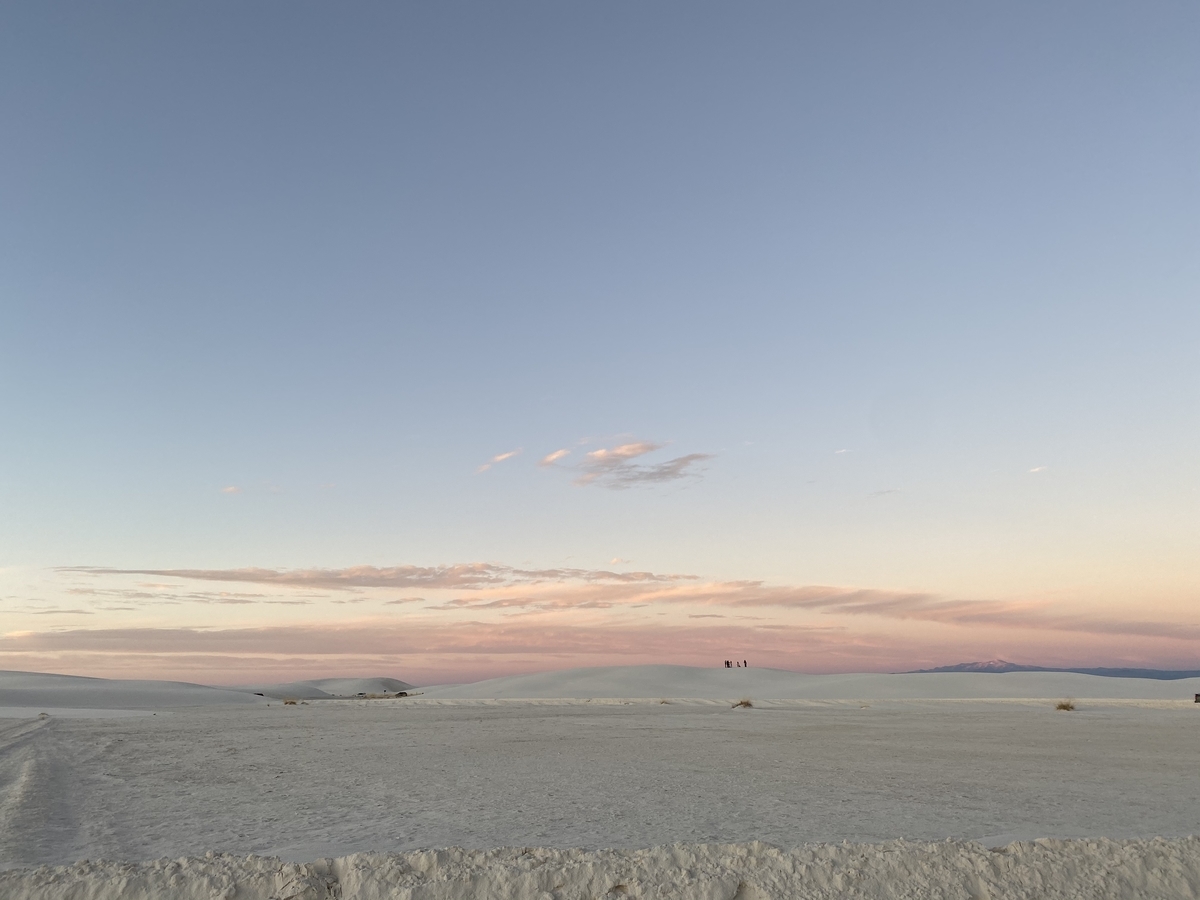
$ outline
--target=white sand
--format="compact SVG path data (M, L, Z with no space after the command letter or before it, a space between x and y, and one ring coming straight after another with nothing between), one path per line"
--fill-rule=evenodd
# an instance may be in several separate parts
M72 718L115 718L158 715L158 711L131 709L108 709L97 707L77 708L44 706L46 707L0 707L0 719L11 718L37 718L45 716ZM164 715L170 714L164 711Z
M766 671L640 667L499 679L488 686L438 687L404 700L316 700L296 707L227 690L112 682L91 686L89 698L122 696L134 707L157 695L188 700L137 718L33 718L0 722L0 867L63 865L79 859L190 859L135 867L112 864L0 874L0 897L288 897L280 878L311 878L315 898L330 878L344 897L595 897L622 880L631 896L1199 897L1197 841L1023 845L999 855L984 848L1032 838L1179 838L1200 832L1200 710L1192 683L1041 673L812 677ZM747 845L759 839L787 849L812 842L880 842L902 837L920 842L950 838L982 844L815 847L792 853ZM16 706L7 691L57 691L77 681L0 676L0 704ZM354 854L456 846L543 849L371 857ZM1057 712L1053 700L1078 697L1076 712ZM346 857L302 872L294 862ZM753 697L754 709L731 709L728 698ZM233 855L196 860L206 849ZM572 848L629 848L606 854ZM679 841L683 849L643 851Z
M1132 678L1111 678L1069 673L1014 672L1001 674L973 673L806 675L776 669L700 668L663 665L578 669L495 679L471 684L420 688L425 699L558 698L723 698L840 700L1026 698L1087 698L1189 700L1200 690L1200 678L1166 681Z
M337 699L352 698L360 694L373 694L405 692L413 689L413 685L393 678L331 678L276 684L242 687L237 690L260 694L275 699Z
M0 671L0 706L11 708L31 708L36 712L51 707L63 709L160 709L212 705L257 705L263 700L243 692L225 688L215 688L183 682L116 680L49 674L8 671Z
M453 849L389 855L360 854L299 865L268 858L216 855L200 858L164 859L150 864L84 863L68 868L0 873L0 893L9 900L282 900L547 900L587 900L622 897L691 900L834 900L926 900L1090 898L1097 900L1165 900L1200 896L1200 839L1019 843L992 852L978 844L891 842L879 845L820 845L785 851L762 843L735 845L674 845L635 851L593 851L526 848L479 851Z
M53 708L60 710L163 710L182 707L240 704L265 704L266 698L329 699L354 697L359 694L394 693L413 689L413 685L391 678L335 678L256 686L230 687L213 687L183 682L119 680L0 670L0 708L8 711L0 716L19 716L22 709L41 711Z

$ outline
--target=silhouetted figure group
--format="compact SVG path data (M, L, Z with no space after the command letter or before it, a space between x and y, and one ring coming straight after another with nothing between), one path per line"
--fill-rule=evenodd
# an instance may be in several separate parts
M744 660L740 662L735 661L725 660L724 664L726 668L739 667L748 667L748 662Z

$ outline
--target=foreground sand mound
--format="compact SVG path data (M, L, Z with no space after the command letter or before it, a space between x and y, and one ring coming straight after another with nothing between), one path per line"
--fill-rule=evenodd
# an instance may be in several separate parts
M91 709L103 708L120 709L158 709L218 705L256 705L261 699L242 691L183 682L109 679L16 671L0 671L0 706L12 707Z
M307 864L284 863L275 858L210 854L203 858L158 861L140 865L84 861L73 866L0 872L0 895L11 900L142 900L171 897L175 900L327 900L468 900L568 900L608 897L677 898L685 900L760 900L764 898L922 900L974 898L1094 898L1106 900L1168 900L1200 897L1200 837L1170 840L1045 840L1015 843L992 851L974 842L811 845L787 851L762 843L725 845L679 844L643 850L564 850L535 848L471 851L456 848L395 854L359 854Z

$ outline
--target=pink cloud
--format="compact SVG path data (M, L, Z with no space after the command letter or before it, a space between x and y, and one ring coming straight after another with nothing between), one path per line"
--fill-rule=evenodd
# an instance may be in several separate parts
M1174 621L1084 610L1032 600L961 599L921 592L824 585L774 585L755 580L711 581L692 575L565 568L519 568L490 562L453 565L292 569L115 569L80 567L63 569L71 604L127 602L141 609L168 603L177 622L183 611L221 605L221 627L152 627L129 616L139 627L49 629L0 637L0 666L98 674L120 671L157 677L183 677L204 659L223 661L201 680L236 680L257 665L316 676L371 663L379 672L414 666L428 678L460 680L474 674L641 662L674 662L698 666L736 654L760 664L813 672L900 670L999 657L1042 664L1139 664L1163 668L1165 660L1195 657L1200 648L1200 615ZM303 621L280 625L279 610L264 604L306 604ZM251 583L255 594L221 590L215 583ZM360 605L331 607L314 589ZM127 588L109 578L154 576Z
M429 617L421 619L364 620L335 626L327 623L236 628L152 627L69 629L9 634L0 637L0 658L29 653L187 654L248 656L295 655L310 657L347 656L401 656L411 654L563 655L589 657L654 659L679 656L682 647L689 657L717 651L732 641L739 646L753 645L778 652L807 644L829 642L836 629L790 626L784 633L751 626L723 626L719 627L650 625L635 623L570 623L559 621L500 623L469 621L450 623Z
M630 608L647 604L802 610L831 615L932 622L963 627L989 626L1096 634L1128 634L1188 641L1200 640L1200 622L1165 622L1056 610L1044 602L945 598L925 593L817 585L798 586L768 585L758 581L705 582L696 575L575 569L521 569L487 562L444 566L352 567L341 569L128 570L76 567L59 571L98 576L138 574L189 580L240 582L294 588L334 589L411 588L464 592L433 607L443 611L556 611ZM192 593L176 597L200 602L247 603L252 595L207 595ZM258 603L309 601L261 599Z
M485 463L481 465L477 468L477 472L481 473L489 469L494 465L505 461L518 455L522 452L522 448L518 448L514 450L498 454Z
M655 464L648 465L635 463L636 459L661 449L667 445L646 441L636 441L588 452L579 467L580 474L576 479L576 484L583 485L597 484L614 489L624 489L637 486L669 482L699 475L694 467L706 460L713 458L712 454L694 453Z

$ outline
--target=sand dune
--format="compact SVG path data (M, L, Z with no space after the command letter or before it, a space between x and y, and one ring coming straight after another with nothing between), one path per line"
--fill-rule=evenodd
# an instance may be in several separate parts
M389 677L333 678L227 688L181 682L118 680L11 671L0 672L0 708L157 709L228 704L262 703L265 699L345 700L360 695L419 691L422 700L560 699L635 699L878 700L1060 699L1189 700L1200 691L1200 678L1165 681L1046 672L808 675L779 669L735 669L652 665L576 669L506 677L466 684L421 687Z
M1135 678L1114 678L1068 673L1018 672L1000 674L978 673L806 675L785 670L748 668L701 668L663 665L575 669L507 677L468 684L422 687L424 699L663 698L728 699L742 698L816 700L1042 698L1094 698L1164 700L1190 700L1200 689L1200 678L1166 682Z
M391 694L412 690L414 686L406 682L391 678L381 677L333 678L244 687L239 690L262 694L267 697L279 699L290 698L311 700L318 699L339 699L352 698L362 694Z
M0 718L34 714L38 711L50 711L57 715L83 715L86 711L157 710L211 705L264 703L268 699L338 699L353 698L360 694L392 694L413 689L412 684L388 677L335 678L241 687L214 687L184 682L106 679L30 672L0 671Z
M241 691L182 682L125 680L117 680L39 673L0 671L0 707L14 708L79 710L94 709L159 709L228 704L258 704L263 700Z

